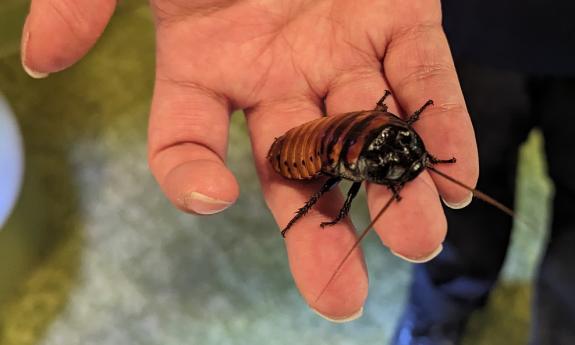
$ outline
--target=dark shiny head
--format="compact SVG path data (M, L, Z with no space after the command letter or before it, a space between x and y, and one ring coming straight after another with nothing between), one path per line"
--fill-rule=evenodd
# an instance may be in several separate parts
M378 129L368 141L362 151L360 158L360 165L364 168L366 180L372 182L385 185L395 185L402 184L415 178L425 169L426 155L426 150L422 140L418 134L409 126L390 125Z

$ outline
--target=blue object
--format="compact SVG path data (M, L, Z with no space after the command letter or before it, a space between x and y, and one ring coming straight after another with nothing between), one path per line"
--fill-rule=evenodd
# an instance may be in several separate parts
M6 101L0 95L0 229L2 228L12 209L18 196L22 180L23 170L24 166L23 159L22 141L16 121Z

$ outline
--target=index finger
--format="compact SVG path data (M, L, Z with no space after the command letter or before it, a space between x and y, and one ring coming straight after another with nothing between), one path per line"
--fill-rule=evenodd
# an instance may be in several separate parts
M475 186L479 174L477 149L472 124L467 110L446 37L439 22L430 24L416 24L394 34L388 46L384 63L384 71L396 98L408 115L419 109L428 99L434 100L434 106L428 107L414 126L424 140L428 152L441 159L457 158L457 163L441 165L440 169L470 186ZM457 208L463 207L471 201L471 193L438 176L432 176L442 197L448 205Z

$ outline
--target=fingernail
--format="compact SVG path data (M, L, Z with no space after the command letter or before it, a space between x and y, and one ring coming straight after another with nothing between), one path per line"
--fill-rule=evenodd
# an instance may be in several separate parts
M345 317L339 317L335 318L333 317L329 317L321 313L317 310L313 308L310 309L323 318L331 322L336 323L344 323L352 321L357 319L361 317L363 313L363 307L361 307L358 311L349 316Z
M420 257L414 257L416 258L411 257L407 257L391 250L392 253L398 257L399 257L409 262L416 263L424 263L429 261L436 257L443 249L443 247L441 243L433 252L427 255Z
M30 33L28 30L28 17L26 19L23 30L22 42L21 47L21 63L24 70L30 77L37 79L46 78L50 73L39 72L32 69L26 64L26 56L28 44L30 37Z
M461 209L469 205L471 202L473 198L473 194L471 192L467 197L467 198L462 201L458 203L451 203L442 198L443 203L448 207L452 209Z
M196 192L191 192L182 198L183 203L186 209L199 214L206 215L214 214L222 211L232 205L232 202L225 201L211 198L203 194Z
M48 75L49 77L49 73L45 73L39 72L34 71L27 66L23 63L22 65L25 72L31 77L35 79L42 79L47 77Z

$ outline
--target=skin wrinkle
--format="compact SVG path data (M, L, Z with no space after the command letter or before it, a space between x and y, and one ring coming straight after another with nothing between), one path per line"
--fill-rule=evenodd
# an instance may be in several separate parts
M436 104L428 110L428 115L430 115L426 117L433 118L434 116L445 115L451 115L459 113L467 112L466 106L460 103L439 103L441 104ZM424 118L423 116L419 121L423 120Z
M258 117L266 114L267 108L277 110L283 113L294 113L317 112L317 108L309 106L310 102L314 103L317 107L318 100L312 99L302 94L298 97L284 98L266 101L267 102L260 102L255 106L251 108L245 109L247 116L251 117L253 121L259 121ZM282 107L278 110L278 105ZM254 114L256 118L253 120Z
M374 41L374 40L370 34L367 34L367 40L370 45L372 50L374 53L380 64L381 65L383 65L383 58L387 49L387 46L384 46L383 51L380 53L377 48L377 46Z
M290 8L285 18L278 27L275 38L280 38L287 46L289 50L291 58L291 64L294 71L299 74L299 76L303 78L312 94L317 98L321 98L327 92L326 89L314 84L302 66L296 61L298 60L294 58L296 49L295 44L290 38L291 36L294 40L301 36L294 29L294 25L297 30L298 27L294 24L296 20L300 18L302 14L311 11L318 4L313 2L299 2L299 8L295 8L297 4ZM274 38L271 42L277 41Z
M323 74L324 61L313 59L306 65L307 68L302 67L302 71L307 71L307 73L303 72L308 79L315 79L317 85L313 88L316 95L320 98L322 98L326 96L329 89L328 83L324 81L330 77L327 75ZM332 38L335 31L335 21L328 15L326 16L317 16L317 23L316 27L327 25L331 31L331 36L328 32L322 31L321 33L315 32L318 34L317 45L326 46L323 48L329 52L327 54L329 63L331 66L335 55L335 40ZM315 84L312 82L307 82L310 84ZM317 48L315 46L311 48ZM303 37L305 37L304 33Z
M431 57L421 57L417 59L417 64L404 66L413 71L403 76L401 80L396 83L396 89L402 89L409 84L413 84L424 85L426 80L439 80L441 76L452 73L456 74L455 68L450 61L431 61ZM405 31L388 46L388 52L397 49L395 45L403 45L409 41L420 42L424 41L427 35L433 35L437 33L433 30L443 30L433 24L426 25L422 24ZM424 53L420 48L415 53L419 54Z
M92 37L91 32L92 34L91 25L89 24L85 24L91 22L79 15L79 9L73 10L73 7L78 5L71 5L67 2L57 1L48 1L49 7L64 24L68 27L69 31L76 39L76 40L81 41L85 37ZM60 6L67 6L67 10L65 10Z
M238 28L249 29L254 32L258 33L252 37L245 39L243 44L251 43L256 40L268 36L272 37L269 41L273 43L273 38L277 35L278 29L274 28L276 20L271 20L260 22L246 22L246 20L236 20L223 15L213 14L209 16L209 21L213 21L220 20L225 26L236 29ZM201 30L196 30L189 33L201 38L212 40L214 39L212 32L205 32ZM262 26L273 26L269 31L262 30ZM162 27L163 30L168 30L171 28L166 28ZM220 38L227 38L227 36L219 37ZM221 42L225 44L225 41ZM251 30L252 29L258 29L256 30Z
M397 84L396 88L404 88L408 84L416 83L421 84L428 80L439 80L441 76L446 74L444 73L455 73L455 69L447 64L441 63L422 63L416 66L410 66L414 71L404 76Z
M49 8L54 12L61 22L65 24L68 28L70 33L78 40L82 37L76 32L76 28L75 27L72 23L67 17L67 16L62 13L62 9L61 9L57 6L56 5L54 1L49 1L48 3L50 7Z
M169 26L166 24L168 20L161 17L167 17L165 18L174 17L178 17L178 15L170 13L159 5L156 1L150 1L150 6L152 10L154 21L155 26L157 27L164 26ZM180 17L184 17L186 16L181 15Z
M403 42L411 40L414 41L418 41L426 34L438 30L442 31L441 23L433 21L433 22L420 23L414 24L406 24L402 27L396 29L392 34L393 39L388 40L389 43L388 48L391 49L395 48L395 44L403 44Z
M365 34L368 43L370 43L371 49L372 54L366 53L370 56L374 56L381 61L384 55L385 51L385 47L386 46L381 47L384 49L378 49L381 45L376 44L375 41L385 42L386 45L392 40L387 36L385 31L379 39L376 40L371 36L375 33L371 30L366 30ZM354 8L348 11L352 12L356 11L361 13L365 8L358 2L353 2ZM353 28L354 27L349 25L338 23L343 27ZM334 7L336 0L332 4L332 12L335 12ZM349 21L351 19L348 17L344 17L343 20ZM338 11L345 13L349 10L345 9ZM387 27L387 25L382 25L382 27ZM345 3L345 1L340 1L341 3Z
M361 48L357 45L352 43L352 41L347 39L344 39L344 43L353 50L358 53L360 53L358 55L362 58L363 62L367 64L371 62L375 62L379 63L377 56L376 51L370 51L372 52L366 51L367 50Z
M187 126L181 126L177 128L177 130L160 131L151 139L151 143L154 143L154 153L158 153L166 150L175 143L180 142L194 142L183 138L188 137L190 133L193 133L196 139L194 140L203 146L207 145L206 143L211 142L211 138L215 135L223 136L227 137L227 126L218 126L216 132L213 128L207 131L199 121L193 121L198 116L182 114L183 116L174 119L187 122ZM188 114L194 114L192 111Z
M334 9L334 2L332 2L332 6L330 7L330 11L328 15L329 24L330 22L331 37L336 37L336 25L344 25L341 23L338 22L340 21L335 20ZM329 50L329 55L332 60L335 55L334 50L334 39L330 39L329 42L328 46ZM327 88L329 91L329 86Z
M377 51L373 45L371 45L372 50L370 51L362 49L358 44L352 43L360 41L357 39L353 39L350 31L350 25L339 23L342 28L349 28L346 30L340 30L340 32L344 32L345 34L342 40L349 47L354 51L358 53L359 56L363 58L363 62L367 64L373 61L374 59L379 60L378 56ZM371 43L368 33L366 31L365 35L368 41ZM334 24L337 23L332 16L332 21ZM341 20L346 20L347 18L345 17ZM335 35L332 36L335 37Z
M192 81L186 80L180 80L166 76L157 75L156 80L159 82L165 82L173 84L186 89L190 89L195 91L199 91L198 93L208 97L213 100L222 105L226 106L231 113L232 109L230 105L226 96L212 89L206 87L198 83Z
M179 126L170 130L162 131L158 131L154 138L154 144L162 146L171 145L171 142L176 141L187 141L182 138L190 137L190 134L194 134L195 140L202 143L206 143L211 141L211 138L215 136L227 138L227 134L228 126L218 125L207 130L201 120L204 118L206 113L197 112L191 109L191 111L183 113L172 113L172 119L181 123L186 123L186 125ZM170 143L162 145L162 142ZM227 114L228 118L231 115Z
M415 129L423 127L422 124L433 119L437 116L444 115L452 115L456 112L466 112L466 108L465 105L457 103L447 103L439 104L435 103L426 109L424 116L421 116L419 120L413 125ZM402 118L407 118L412 114L402 112ZM442 128L435 128L436 131Z
M414 71L403 76L401 80L396 83L396 89L403 89L406 85L415 83L421 85L427 80L440 80L443 75L450 74L456 74L455 68L451 63L451 61L436 62L430 61L429 57L425 58L423 57L416 60L418 61L416 65L405 66ZM396 44L390 43L388 47L388 51L395 49L396 45L401 45L410 40L417 42L424 40L426 35L433 35L435 30L442 30L435 25L417 25L417 26L404 32L397 39L393 41ZM423 51L419 50L416 52L420 53Z
M290 51L291 61L292 68L303 77L311 92L316 98L322 98L322 95L327 91L320 91L320 87L313 84L311 80L293 56L295 50L294 45L290 40L289 37L295 35L289 35L285 32L291 28L290 26L291 20L288 19L287 21L282 23L273 33L269 40L269 44L264 44L259 54L254 58L260 59L262 55L270 49L277 49L277 45L274 44L280 37L287 46ZM260 78L261 84L257 83L252 94L256 94L265 87L264 81L266 80L271 68L272 68L275 62L271 61L266 69L266 72ZM272 54L272 58L276 55ZM313 102L317 104L317 101Z
M274 66L274 61L276 54L271 54L269 50L274 48L273 42L276 41L278 33L274 32L269 32L249 39L247 42L251 42L252 40L265 39L267 43L260 44L261 48L253 57L253 61L265 61L266 56L271 56L271 61L263 63L264 67L262 72L254 83L252 89L248 95L244 97L246 100L242 103L232 90L228 90L225 96L221 94L221 98L230 99L234 109L243 109L251 107L256 103L257 96L265 87L268 80L270 80L269 76ZM269 35L269 39L265 37Z
M275 54L271 54L271 59L265 68L264 72L261 74L254 84L252 89L246 99L250 100L254 98L253 102L257 104L256 99L258 98L257 96L264 88L268 80L274 65ZM256 55L255 60L262 60L265 53L269 54L269 50L272 46L272 42L278 37L276 36L271 38L270 39L270 43L263 46L260 52ZM241 107L244 108L248 108L254 105L246 104Z
M395 38L392 39L393 36L388 34L387 30L378 31L374 30L367 30L366 35L367 35L367 39L372 48L372 51L376 53L374 54L383 66L383 61L387 51L389 45ZM385 27L389 26L391 24L387 24ZM380 44L377 43L380 42Z
M183 138L189 137L192 133L198 142L206 143L211 142L211 138L214 136L223 137L227 138L227 134L228 126L219 125L206 130L204 125L201 120L205 117L205 112L190 109L189 111L183 112L171 112L172 119L181 123L185 123L186 125L181 125L175 128L163 131L158 131L150 141L160 148L155 150L159 150L167 145L171 145L172 141L186 141ZM229 118L230 114L228 112L227 117Z
M274 42L276 42L278 37L283 33L283 26L273 27L270 31L264 31L261 35L257 35L246 40L242 45L248 44L258 39L263 39L266 41L258 46L262 46L252 58L255 61L263 61L266 55L270 55L272 59L271 61L264 63L266 64L264 72L259 76L252 89L249 95L245 97L248 100L242 104L236 99L239 97L234 97L233 92L229 92L229 97L234 100L234 104L241 109L252 107L258 97L257 96L265 86L274 64L274 59L277 54L271 54L270 50L275 48ZM248 101L252 99L254 101Z
M335 77L329 85L330 89L338 89L336 88L347 86L351 83L361 82L367 80L371 79L375 71L380 72L382 67L376 62L373 66L369 65L362 65L352 66L344 70L341 70L339 74Z
M291 58L291 62L293 69L297 72L299 76L303 78L314 97L313 98L321 99L322 97L328 91L324 90L323 91L317 90L321 87L314 85L308 76L300 65L296 61L294 54L294 47L288 39L284 32L282 31L281 36L284 41L289 48Z
M360 66L353 69L349 69L337 75L338 76L331 80L329 87L330 93L336 93L337 90L341 88L348 88L351 83L356 84L362 84L362 82L371 80L375 74L380 73L378 74L382 75L382 69L379 63L375 66Z
M189 146L202 149L214 155L213 157L218 157L220 163L225 164L227 154L224 154L224 157L208 146L204 143L193 141L177 141L161 147L161 150L158 150L150 155L148 160L150 168L154 166L159 166L158 162L162 161L165 155L170 153L172 149ZM166 185L166 178L171 172L176 170L180 166L191 163L187 160L185 160L167 170L165 169L151 169L152 171L159 172L163 172L162 176L156 176L160 185ZM214 161L209 154L203 154L201 159L196 158L196 160L209 160Z
M217 1L211 0L207 1L208 4L198 4L197 2L170 0L151 0L150 4L154 11L155 16L157 19L157 24L168 27L191 17L205 17L236 4L244 2L240 0L221 0ZM165 6L161 5L159 4L164 2ZM162 15L158 15L159 11Z
M334 75L328 83L327 87L328 91L337 86L347 73L352 73L356 71L361 71L362 66L363 67L370 71L365 74L369 75L374 71L369 67L370 63L378 64L377 65L376 69L381 71L381 62L371 57L376 56L376 52L374 49L372 54L351 43L351 41L347 38L343 40L347 45L355 51L361 53L359 54L363 59L363 63L358 65L343 69L339 69L338 73L334 73ZM333 13L330 13L329 17L330 28L332 33L330 37L337 37L339 32L343 30L337 28L338 26L344 28L344 24L335 19ZM335 39L332 39L330 46L330 53L333 57L333 52L336 46ZM333 4L331 10L333 12Z
M300 66L296 63L292 53L292 66L297 72L304 80L307 84L308 88L311 92L310 98L318 99L322 99L325 95L327 93L327 89L325 88L321 88L324 90L319 90L320 88L319 86L315 86L308 76Z

